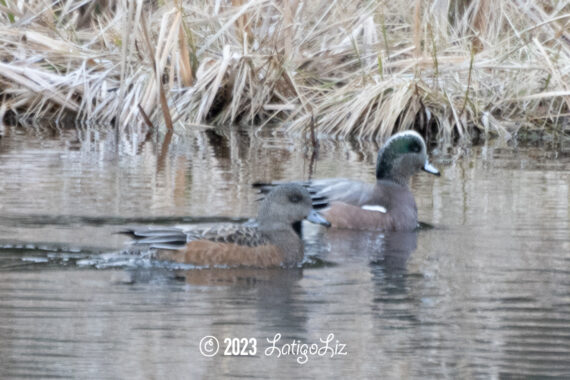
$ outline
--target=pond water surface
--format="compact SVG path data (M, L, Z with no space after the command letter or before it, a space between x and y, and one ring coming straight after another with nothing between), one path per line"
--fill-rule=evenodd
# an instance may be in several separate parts
M289 270L193 269L168 266L139 257L117 254L128 246L128 237L115 233L128 226L154 224L167 225L248 219L256 215L258 194L249 187L255 181L342 177L373 181L377 144L322 141L318 158L313 164L302 140L234 132L224 136L209 131L173 136L169 144L131 135L117 141L115 134L93 129L49 131L7 128L0 142L0 378L244 378L409 378L442 377L459 378L524 376L570 378L570 143L547 147L515 147L500 142L478 147L434 150L430 158L443 174L438 178L421 172L410 182L417 201L420 220L428 225L417 232L396 234L360 233L305 225L306 261L302 268ZM257 350L253 356L225 356L225 337L254 339ZM216 356L203 357L198 345L204 336L217 337L221 347ZM295 343L326 347L315 354L286 353Z

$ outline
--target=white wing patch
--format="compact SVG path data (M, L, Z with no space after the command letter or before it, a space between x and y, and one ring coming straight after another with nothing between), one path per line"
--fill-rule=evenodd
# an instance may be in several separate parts
M365 210L372 211L380 212L382 213L386 213L387 211L385 207L378 205L363 205L361 208Z

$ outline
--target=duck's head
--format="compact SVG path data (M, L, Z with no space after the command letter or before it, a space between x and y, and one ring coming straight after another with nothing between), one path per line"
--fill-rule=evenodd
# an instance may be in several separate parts
M414 131L404 131L396 134L389 138L379 152L377 161L376 176L378 180L390 180L403 185L407 185L410 177L418 171L423 170L429 173L439 176L439 171L433 166L428 161L426 145L424 140L421 135Z
M308 190L301 185L297 184L282 184L271 190L267 195L260 206L258 217L259 225L271 228L281 225L286 225L293 226L305 219L313 223L320 224L328 227L330 224L326 219L313 209L311 196Z

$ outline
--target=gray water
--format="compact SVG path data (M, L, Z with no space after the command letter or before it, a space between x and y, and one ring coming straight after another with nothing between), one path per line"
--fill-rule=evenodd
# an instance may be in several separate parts
M205 270L169 266L139 257L117 253L128 247L128 237L115 233L127 226L153 224L169 225L232 220L239 221L256 215L258 195L250 187L251 182L344 176L373 182L377 144L322 141L317 161L312 162L304 140L234 131L226 136L202 132L174 135L168 144L135 134L116 138L115 134L89 128L54 131L7 128L0 142L0 378L313 378L436 378L570 377L570 216L569 195L570 143L535 147L513 146L499 140L480 147L435 149L431 160L443 172L440 178L418 173L411 182L423 228L417 232L396 234L362 233L305 226L306 260L302 268L290 270L215 269ZM255 356L225 356L226 338L247 338L249 353L255 344ZM326 348L314 354L293 353L279 357L271 342L281 336L274 346L285 351L293 342ZM205 335L218 338L221 350L213 357L203 357L198 344Z

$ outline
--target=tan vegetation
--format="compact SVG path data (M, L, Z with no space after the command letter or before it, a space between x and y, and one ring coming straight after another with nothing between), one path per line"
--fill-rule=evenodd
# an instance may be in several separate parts
M320 136L379 138L398 129L428 128L448 140L454 135L469 136L474 130L509 136L522 128L546 128L555 134L567 127L570 109L570 3L565 0L467 0L365 1L191 0L114 0L0 0L0 118L8 113L16 119L74 117L79 120L145 127L153 124L182 130L202 125L252 124L262 128L276 123L286 131L307 134L313 127Z

